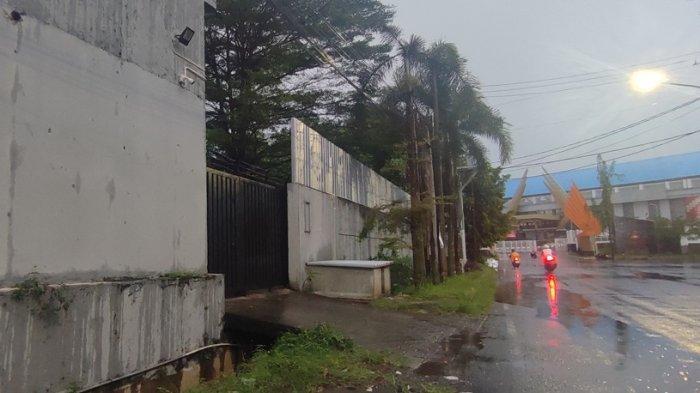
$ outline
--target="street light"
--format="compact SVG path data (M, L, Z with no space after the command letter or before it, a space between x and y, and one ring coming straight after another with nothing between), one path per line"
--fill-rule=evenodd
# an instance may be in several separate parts
M644 69L635 71L630 75L629 80L630 87L634 90L641 93L648 93L656 89L662 85L668 85L686 87L690 87L700 89L700 86L688 84L669 82L669 78L665 72L661 70L651 69Z

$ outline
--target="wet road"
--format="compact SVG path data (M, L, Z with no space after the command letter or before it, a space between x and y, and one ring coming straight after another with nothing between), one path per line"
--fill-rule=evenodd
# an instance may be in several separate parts
M465 332L443 342L445 364L439 374L456 376L462 381L460 391L483 392L700 392L700 263L669 261L634 261L613 263L609 261L579 261L565 255L560 255L560 264L554 275L546 276L542 267L527 257L518 273L502 261L503 270L492 313L479 332ZM431 365L427 363L425 371L429 375Z

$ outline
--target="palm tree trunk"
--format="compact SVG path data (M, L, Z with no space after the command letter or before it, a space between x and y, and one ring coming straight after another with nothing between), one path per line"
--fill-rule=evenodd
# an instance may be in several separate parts
M434 192L436 199L440 199L436 204L436 242L439 268L441 277L446 277L448 270L447 261L445 253L444 242L445 237L444 234L445 214L443 201L444 197L443 188L442 162L443 146L440 132L439 111L439 104L437 92L437 80L435 74L432 75L432 83L433 101L432 105L433 109L433 134L431 139L436 147L433 152L433 161L432 161L434 173Z
M426 229L429 240L428 244L431 248L428 253L428 258L426 262L426 268L430 273L432 281L436 283L440 281L437 254L434 247L438 246L437 235L437 219L435 209L435 186L433 170L433 156L430 141L430 129L425 125L419 128L419 139L418 143L419 159L419 169L423 186L422 193L422 200L426 208Z
M409 185L409 189L411 198L411 228L413 259L413 277L414 285L418 286L424 282L426 269L426 263L424 251L426 244L425 240L423 207L421 202L420 187L420 180L418 176L417 165L417 149L416 122L412 98L407 99L407 116L408 120L407 151L408 161L406 167L406 174Z

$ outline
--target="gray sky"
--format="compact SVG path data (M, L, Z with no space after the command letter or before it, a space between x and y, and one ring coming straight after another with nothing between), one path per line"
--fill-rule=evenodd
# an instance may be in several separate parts
M455 43L468 61L468 67L481 83L488 102L500 111L510 124L515 143L515 156L527 155L587 138L628 124L673 107L700 95L700 90L666 86L645 96L628 89L626 75L634 69L628 66L663 59L651 66L664 66L672 81L700 85L700 67L692 64L697 60L700 64L700 2L684 0L568 0L564 1L542 0L515 1L485 0L386 0L395 6L396 21L406 35L415 33L430 41L443 40ZM700 101L675 112L618 134L546 159L553 160L591 152L622 148L700 129ZM625 161L700 150L700 133L621 160ZM545 165L548 171L564 170L595 162L595 156L582 159ZM554 78L582 73L596 74L533 83L498 86L488 85ZM637 151L645 147L604 154L609 159ZM530 174L540 173L539 168L531 168ZM498 158L494 149L490 155L494 161ZM506 172L519 176L523 170ZM532 92L549 92L545 94L523 95Z

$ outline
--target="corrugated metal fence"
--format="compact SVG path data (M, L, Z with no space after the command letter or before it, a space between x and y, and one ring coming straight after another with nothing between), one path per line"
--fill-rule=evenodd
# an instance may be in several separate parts
M226 296L230 297L249 290L267 288L286 285L288 280L286 190L226 173L215 169L207 168L208 222L208 271L225 275Z

